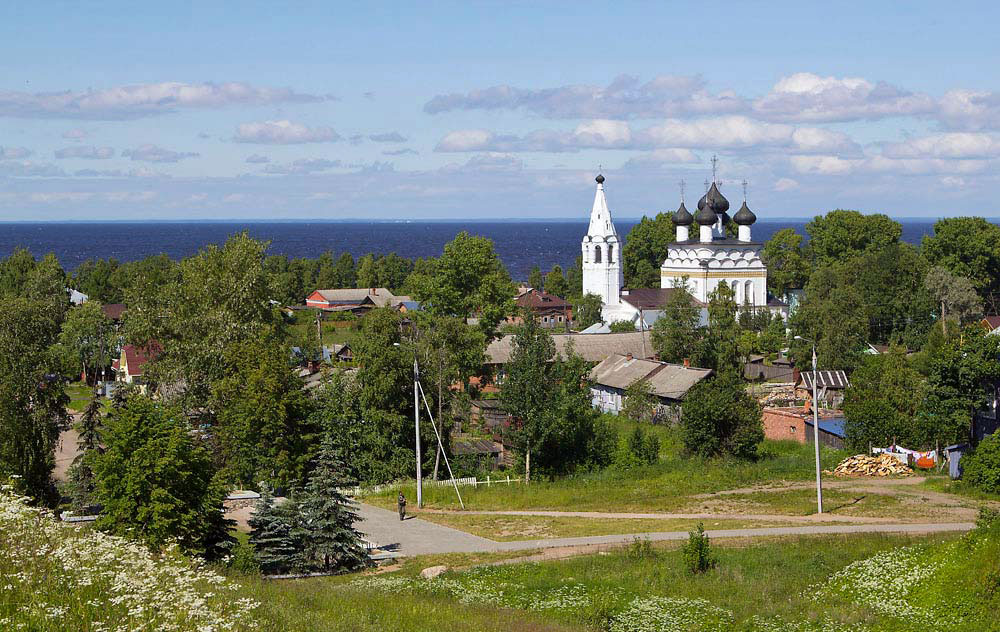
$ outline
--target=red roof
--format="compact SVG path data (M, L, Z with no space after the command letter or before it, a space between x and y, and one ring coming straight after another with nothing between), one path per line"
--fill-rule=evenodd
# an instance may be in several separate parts
M123 304L105 304L101 306L101 308L106 317L112 320L120 320L127 307Z
M532 290L517 297L516 302L517 306L523 308L528 308L533 310L546 309L562 309L571 307L571 303L555 295L542 291Z
M143 367L147 362L156 358L162 351L161 345L154 341L142 348L132 345L126 345L121 349L125 357L129 376L141 376L143 373Z
M1000 326L1000 316L996 315L991 316L987 316L983 317L982 322L985 325L992 331L993 330Z

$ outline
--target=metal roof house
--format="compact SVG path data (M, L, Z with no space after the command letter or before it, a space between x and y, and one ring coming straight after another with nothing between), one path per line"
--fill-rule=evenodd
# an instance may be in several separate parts
M555 334L551 336L556 348L556 353L565 358L571 347L575 353L588 362L600 362L612 354L631 355L637 358L651 357L654 352L649 331L640 332L596 334ZM492 365L503 365L510 361L513 350L513 335L506 335L491 342L486 349L486 363Z
M592 369L589 376L593 406L603 411L618 414L625 404L624 394L628 387L641 380L647 380L652 392L658 399L661 407L673 407L679 404L690 389L702 380L713 374L712 370L667 363L637 358L631 355L612 354Z
M841 370L821 370L816 372L816 386L820 403L825 408L840 408L843 401L846 388L851 385L845 372ZM796 396L805 399L812 399L814 371L800 371L795 386Z

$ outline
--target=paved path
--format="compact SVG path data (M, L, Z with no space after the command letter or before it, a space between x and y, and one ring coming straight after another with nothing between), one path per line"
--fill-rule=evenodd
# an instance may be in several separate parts
M638 537L652 541L682 540L688 538L688 532L682 531L562 538L508 542L497 542L448 527L413 518L400 522L397 513L361 503L358 510L362 520L357 526L372 542L397 554L407 556L426 554L463 552L496 552L593 545L616 545L631 542ZM832 525L819 525L783 527L708 530L707 535L716 538L871 533L924 533L966 531L974 528L974 523L957 523Z

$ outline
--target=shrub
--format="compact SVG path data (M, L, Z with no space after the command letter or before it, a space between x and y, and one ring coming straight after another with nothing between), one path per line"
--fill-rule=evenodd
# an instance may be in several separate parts
M695 574L701 573L717 566L717 560L713 554L708 536L705 534L703 524L699 523L696 529L689 533L689 540L682 548L682 555L685 566L690 573Z
M962 459L963 467L963 477L966 483L984 492L996 494L1000 494L1000 433L996 433L982 440L972 453Z
M758 456L758 446L764 439L761 406L746 393L743 383L737 378L729 375L721 375L701 382L691 389L683 401L681 422L683 443L687 453L707 457L725 455L752 459Z
M635 537L629 545L626 551L627 557L637 560L646 559L656 557L656 553L652 546L650 539Z

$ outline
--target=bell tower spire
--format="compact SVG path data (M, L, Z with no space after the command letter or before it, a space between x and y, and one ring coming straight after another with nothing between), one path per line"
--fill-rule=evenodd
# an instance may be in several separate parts
M583 238L582 245L583 269L583 292L597 294L604 304L617 305L620 301L620 293L622 279L620 243L607 202L604 187L605 177L599 173L595 179L597 185L587 235Z

